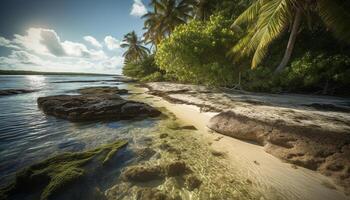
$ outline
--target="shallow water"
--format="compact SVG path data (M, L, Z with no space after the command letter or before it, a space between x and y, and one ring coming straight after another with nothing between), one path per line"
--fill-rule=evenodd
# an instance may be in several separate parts
M88 86L116 85L116 82L107 82L104 80L113 80L112 76L37 76L29 75L27 76L0 76L0 90L7 89L37 89L37 92L23 94L4 96L0 97L0 184L3 184L13 177L15 171L34 162L64 151L80 151L89 148L123 137L128 130L133 127L151 126L154 121L150 120L141 121L130 123L125 121L113 122L102 122L72 123L68 121L45 115L38 109L36 101L38 97L62 94L76 94L76 89ZM78 81L97 80L102 80L99 82L53 83L63 81L72 81L70 80ZM121 83L120 88L125 87Z
M262 180L262 185L254 179L268 179L268 176L250 177L246 175L251 169L242 168L241 162L231 162L228 156L213 156L212 146L203 135L205 129L193 130L175 130L170 128L169 124L175 123L186 125L192 125L196 122L201 123L197 127L205 128L204 119L192 120L191 124L187 124L189 120L178 120L168 109L160 108L168 117L162 116L157 118L140 120L107 121L85 122L75 123L45 115L38 109L36 102L37 97L61 94L77 94L76 90L83 87L116 85L120 88L125 88L130 90L132 94L123 97L147 102L155 106L165 106L160 99L146 95L131 85L108 81L114 77L95 76L0 76L0 89L38 89L38 92L0 97L0 184L5 184L13 179L16 170L57 154L68 151L82 151L96 147L102 144L113 142L118 139L128 139L129 146L118 154L118 162L114 165L105 169L86 183L74 190L92 190L96 187L107 195L109 199L135 199L139 189L146 187L153 187L165 192L173 197L181 197L181 199L304 199L296 188L290 191L284 187L280 188L270 184L268 180ZM190 192L184 185L184 180L180 178L167 177L161 181L138 185L131 185L120 178L120 171L130 165L159 165L168 163L176 160L183 160L193 172L202 182L200 188ZM150 160L140 160L136 152L145 148L151 148L157 152ZM194 112L180 112L183 119L190 118ZM160 147L166 143L176 150L170 151ZM119 194L128 191L125 195L109 196L113 192ZM165 139L158 136L163 133L169 134ZM125 191L119 191L118 187ZM85 82L91 80L95 82Z
M122 138L130 140L128 147L119 153L117 165L105 170L86 185L84 184L85 189L98 187L102 192L115 185L121 184L121 180L119 179L120 169L127 165L143 163L147 165L165 163L178 159L185 159L187 163L203 181L201 190L196 192L190 192L183 187L183 180L166 179L162 182L152 186L175 195L179 195L184 199L199 199L224 198L228 195L250 199L259 196L253 192L248 192L246 183L240 183L233 178L234 174L228 174L222 177L217 177L226 167L218 158L213 157L205 144L197 142L197 138L192 136L194 131L189 130L185 131L173 130L166 124L174 122L175 118L164 118L164 116L158 118L132 121L128 120L122 121L108 121L71 123L65 120L45 115L38 109L36 102L37 97L61 94L76 94L77 89L88 86L116 85L116 83L106 81L96 82L66 82L72 80L112 80L114 77L33 76L0 76L1 89L37 89L38 92L0 97L0 104L0 180L3 185L13 180L16 171L51 156L68 151L83 151ZM133 150L151 147L157 151L158 158L147 161L138 160ZM176 153L160 149L159 146L164 143L168 143L177 149ZM163 141L159 137L160 133L166 133L173 136ZM131 199L136 192L124 197L119 199ZM129 86L122 84L118 84L118 88L126 88ZM147 138L151 138L152 144L147 143ZM222 187L224 182L227 187ZM24 195L21 199L26 199ZM224 181L218 179L226 179Z

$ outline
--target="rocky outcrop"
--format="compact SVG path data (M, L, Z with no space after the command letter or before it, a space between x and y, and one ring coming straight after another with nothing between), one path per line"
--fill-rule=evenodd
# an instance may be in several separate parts
M21 89L9 89L5 90L0 90L0 96L12 95L16 94L20 94L29 93L35 92L38 90Z
M127 94L128 92L128 90L124 89L120 89L117 87L112 87L104 86L102 87L89 87L78 89L78 92L81 94L93 94L97 95L104 94Z
M95 95L85 94L83 95L63 95L44 97L40 97L37 101L38 105L46 114L73 121L84 121L88 120L109 119L114 119L118 120L123 119L128 119L142 117L155 117L160 115L160 111L144 103L126 100L117 95L113 95L107 94Z
M252 141L264 146L266 151L271 154L288 162L314 170L318 171L325 175L330 176L336 180L341 185L345 187L348 193L350 192L350 134L347 132L339 132L323 129L316 126L297 126L284 123L283 121L272 123L261 121L237 114L231 111L227 111L214 116L209 122L208 127L213 130L222 134L244 140Z

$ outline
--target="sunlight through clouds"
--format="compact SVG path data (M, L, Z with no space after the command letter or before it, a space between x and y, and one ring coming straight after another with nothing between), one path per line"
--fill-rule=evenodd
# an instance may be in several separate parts
M82 37L86 42L96 48L94 49L88 48L85 44L66 40L62 41L58 34L53 29L33 28L29 28L25 35L15 34L12 40L4 37L0 37L0 46L11 49L11 53L7 56L0 57L0 67L13 70L20 69L32 70L35 69L43 71L77 71L107 73L120 73L123 63L123 59L121 55L114 55L110 56L106 54L101 43L91 36ZM111 36L105 36L106 49L112 50L120 48L119 41Z

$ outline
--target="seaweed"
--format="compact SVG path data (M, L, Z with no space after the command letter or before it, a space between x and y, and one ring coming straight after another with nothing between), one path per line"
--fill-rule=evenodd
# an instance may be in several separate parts
M42 200L51 199L56 195L69 186L91 173L93 173L93 168L90 164L98 167L106 165L120 149L126 146L128 142L124 140L119 140L110 144L106 144L94 149L81 152L74 152L76 153L69 152L61 154L32 165L22 170L17 173L15 181L4 188L0 189L0 199L10 199L14 196L21 193L35 195Z

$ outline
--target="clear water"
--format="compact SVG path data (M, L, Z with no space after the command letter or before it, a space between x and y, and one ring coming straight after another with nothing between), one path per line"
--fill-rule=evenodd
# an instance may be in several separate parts
M155 187L172 195L179 195L184 199L223 199L234 196L238 199L259 199L260 195L253 192L248 192L250 188L249 184L238 181L236 173L228 174L218 179L218 175L228 171L236 171L227 166L223 159L212 156L207 143L199 142L195 131L172 130L167 127L167 123L174 121L174 117L166 118L160 117L135 121L131 120L119 121L71 122L43 114L37 106L37 97L64 94L77 94L77 89L84 87L118 85L119 88L129 88L130 85L108 81L114 78L110 76L32 76L0 76L0 90L7 89L34 89L38 92L0 97L0 185L4 185L12 180L15 176L15 171L57 154L68 151L81 151L93 148L105 143L109 143L121 138L130 140L128 147L119 153L118 162L116 166L102 172L86 185L82 184L83 188L73 190L79 191L91 189L97 187L108 194L108 191L113 190L114 185L124 184L120 178L120 170L131 164L156 165L180 159L185 161L195 173L203 182L200 190L188 191L183 185L183 179L176 180L171 177L160 183L148 187ZM135 150L144 148L150 145L145 138L152 139L151 148L155 149L160 157L147 161L139 161ZM134 199L137 192L138 186L131 186L127 195L123 197L107 196L113 199ZM178 150L174 153L159 148L166 142ZM162 133L166 133L172 136L164 140L158 137ZM141 93L136 93L129 96L123 96L127 98L134 98ZM92 80L95 82L76 82Z
M5 96L0 97L0 185L4 184L14 177L14 173L19 169L58 153L66 151L79 151L97 146L104 143L110 142L122 137L128 137L128 130L133 127L152 126L155 120L147 120L132 122L126 121L112 122L114 121L102 122L94 122L74 123L61 119L45 115L38 109L36 100L39 97L62 94L76 94L76 89L89 86L96 86L117 85L122 89L125 85L118 83L105 81L108 80L113 80L113 76L45 76L29 75L27 76L0 76L0 90L7 89L34 89L39 91L31 93ZM58 83L64 81L88 81L93 80L98 82L88 82Z

